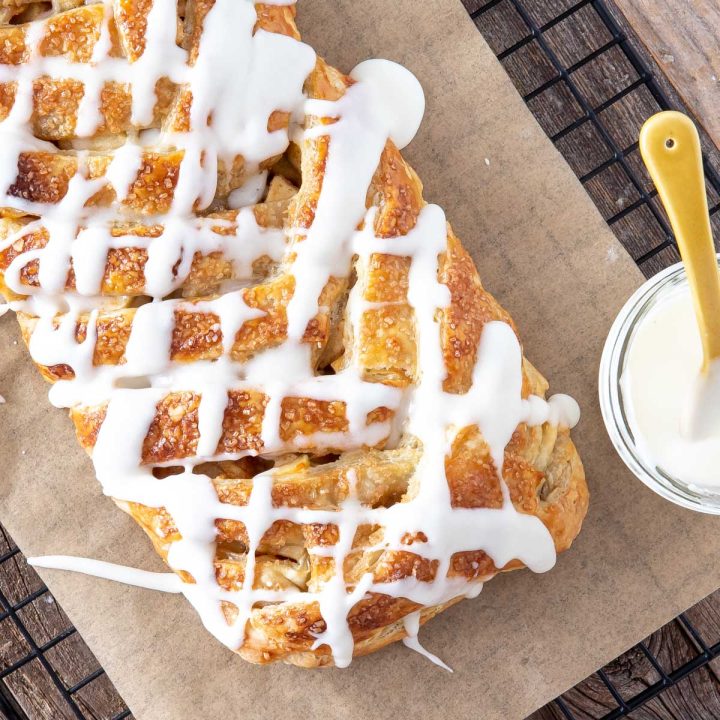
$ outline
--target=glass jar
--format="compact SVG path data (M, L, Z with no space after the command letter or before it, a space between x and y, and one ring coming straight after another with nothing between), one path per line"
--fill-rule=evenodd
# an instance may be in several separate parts
M611 328L602 354L599 373L599 390L601 411L609 435L617 452L631 471L654 492L679 505L697 511L720 515L720 490L707 489L682 481L653 463L639 451L628 420L627 402L623 395L622 376L626 366L628 352L636 331L656 306L675 292L688 286L683 263L677 263L651 278L634 293L621 310Z

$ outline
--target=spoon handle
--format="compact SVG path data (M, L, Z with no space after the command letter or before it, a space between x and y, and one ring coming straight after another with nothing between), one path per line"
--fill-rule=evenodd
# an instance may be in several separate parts
M685 266L703 346L703 373L707 370L709 363L720 356L720 278L709 218L699 137L694 123L684 114L672 110L653 115L641 129L639 145L642 157L669 217Z

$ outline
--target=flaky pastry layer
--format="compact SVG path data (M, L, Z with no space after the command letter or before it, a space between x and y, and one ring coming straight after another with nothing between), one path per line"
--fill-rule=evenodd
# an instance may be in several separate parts
M394 411L380 405L367 415L367 425L388 426L377 443L348 452L334 445L349 429L343 403L303 397L283 397L279 418L283 454L263 458L262 422L268 400L260 387L231 389L216 453L220 459L197 467L211 477L220 501L230 505L247 506L255 474L274 466L272 497L274 506L339 511L350 491L350 475L360 503L375 508L411 501L418 491L413 473L424 450L413 436L390 439ZM315 371L330 374L356 364L363 380L403 390L416 383L420 374L413 309L408 300L410 258L373 252L345 277L331 277L321 293L318 314L308 323L302 341L311 347ZM195 254L190 271L175 290L171 358L177 364L219 360L229 339L230 359L242 363L283 342L287 336L287 307L294 290L292 251L278 261L264 254L254 259L248 277L240 277L227 252ZM131 328L145 289L144 267L149 257L141 242L163 234L162 216L172 205L183 151L161 149L144 151L138 176L120 203L110 182L102 184L86 205L117 209L116 232L126 243L109 251L100 293L117 302L97 314L93 365L122 369ZM589 501L582 464L567 428L547 423L537 427L519 424L505 450L502 475L516 511L538 517L550 533L558 553L568 548L580 529ZM440 259L439 280L448 287L451 302L439 315L440 342L447 375L442 389L460 395L470 388L483 326L498 319L514 327L511 317L482 285L472 260L448 225L446 250ZM33 91L35 137L57 144L57 152L35 151L22 154L10 196L31 203L60 203L79 164L75 127L82 90L72 81L43 77ZM256 553L254 587L314 591L333 575L333 559L311 550L338 543L338 526L277 521L265 533ZM260 163L275 177L275 189L252 209L259 228L289 228L298 235L313 224L331 140L308 136L281 156ZM256 664L283 661L306 667L328 666L334 662L328 646L313 647L325 625L318 603L278 602L254 607L239 655ZM101 121L85 165L90 178L102 178L123 138L151 128L187 129L191 98L167 78L158 84L152 122L145 128L132 127L129 88L115 82L102 89ZM389 140L367 193L366 207L375 208L374 233L377 238L404 236L413 229L425 204L420 179ZM181 463L197 454L199 394L169 391L159 402L143 446L142 461L170 484ZM343 566L348 589L369 573L379 586L409 577L425 583L434 579L439 563L422 556L422 539L407 533L405 550L378 550L384 528L361 524ZM502 488L489 448L477 425L460 430L444 463L453 508L501 508ZM357 655L365 655L405 636L403 617L419 609L423 623L461 598L426 608L404 598L373 592L353 606L348 619ZM103 6L55 0L53 17L40 52L89 63L102 20ZM215 574L219 585L229 591L242 587L248 551L247 532L242 522L218 517ZM21 299L2 282L5 271L23 253L43 247L49 237L33 216L10 205L2 211L1 232L19 239L0 253L0 288L10 300ZM205 221L220 221L211 232L234 234L238 212L228 208L227 197L248 179L243 157L218 167L218 187L213 207L198 216ZM163 508L117 501L142 527L163 559L180 536L171 515ZM143 14L121 1L111 27L112 55L132 59L141 53L144 40ZM260 313L245 320L233 338L222 338L218 318L207 306L234 280L244 304ZM517 559L499 568L483 550L454 554L448 575L475 583L523 566ZM353 81L319 59L304 88L310 98L334 101L341 98ZM81 445L91 454L105 418L106 405L77 405L70 410ZM184 21L178 23L178 41L193 57L212 0L188 1ZM257 4L258 28L298 38L293 7ZM28 58L21 24L0 27L0 64L21 64ZM522 397L545 396L549 384L528 360L523 360ZM1 0L0 21L32 20L35 3ZM346 310L349 288L358 288L369 305L353 328ZM49 382L72 379L74 371L67 363L39 367ZM38 286L39 261L25 265L20 276L29 293ZM31 313L18 313L24 338L30 344L38 321ZM14 88L0 85L0 120L12 110ZM89 316L78 319L74 336L79 344L87 338ZM268 128L287 127L287 113L272 113ZM235 620L232 604L223 608L229 621ZM72 267L65 287L75 289Z

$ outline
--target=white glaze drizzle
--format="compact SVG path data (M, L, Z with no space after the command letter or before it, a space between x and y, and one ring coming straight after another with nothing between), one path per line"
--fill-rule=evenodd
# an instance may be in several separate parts
M196 63L190 67L185 52L174 44L176 0L155 0L149 15L145 51L135 63L108 57L109 40L106 26L87 65L37 55L44 23L31 23L26 37L32 50L27 64L0 68L0 79L19 82L17 100L0 133L0 201L43 216L7 241L6 247L42 225L51 237L44 249L23 253L7 270L4 281L18 294L32 294L31 302L11 304L40 315L29 346L34 360L45 365L67 363L76 377L56 383L50 395L57 406L93 405L110 400L92 455L104 492L120 500L166 508L183 539L170 544L168 566L192 575L194 584L76 558L34 558L37 566L69 569L184 594L216 637L233 649L243 644L246 624L257 602L318 602L325 625L314 646L328 645L337 666L349 665L355 648L347 614L371 591L404 598L425 607L480 593L481 583L446 577L454 553L483 549L500 568L515 557L540 573L556 561L552 539L540 519L515 511L501 473L505 447L519 422L575 424L578 408L568 397L521 399L522 354L513 330L503 322L489 322L482 333L471 391L463 395L447 395L442 387L446 372L439 342L438 310L450 304L448 288L438 282L438 258L447 245L445 216L438 206L426 206L408 236L379 239L373 233L374 210L365 208L368 187L388 137L404 147L419 128L424 102L419 84L408 71L380 60L358 66L355 83L338 102L302 100L302 83L314 64L313 50L290 38L253 29L257 14L248 0L218 0L207 17ZM184 282L194 253L220 250L234 260L238 277L250 277L252 260L263 253L278 261L286 254L286 233L259 229L249 208L242 209L232 239L211 231L220 221L196 218L193 209L207 206L215 196L218 162L229 163L240 153L252 168L288 147L287 131L267 132L267 117L277 109L296 116L336 118L334 124L310 124L303 138L330 137L330 148L313 224L306 230L289 229L296 287L287 308L288 339L242 365L228 357L234 336L245 321L258 316L237 291L187 307L217 315L225 353L219 360L185 365L169 361L173 314L183 301L162 299ZM127 196L141 163L143 147L133 140L118 149L104 178L88 180L80 167L62 201L51 207L6 198L20 151L54 148L33 138L28 125L32 113L31 80L41 74L82 79L87 91L77 119L79 134L91 136L100 121L96 100L105 82L120 78L131 86L133 122L151 124L156 80L164 76L192 90L192 132L137 135L185 151L170 214L161 218L164 229L159 238L111 237L108 225L121 209L89 210L84 203L109 180L120 202ZM389 508L362 506L354 490L356 474L347 472L351 493L336 511L273 506L274 468L255 477L247 506L221 504L210 478L192 471L199 463L250 454L217 455L229 390L259 390L267 396L261 435L263 456L312 448L354 449L411 434L423 445L415 474L416 495ZM420 379L409 392L362 380L356 362L335 376L315 376L303 333L317 312L320 293L331 276L347 276L354 258L365 263L373 252L412 257L407 299L415 314ZM266 530L277 520L337 525L338 544L309 551L333 558L336 572L315 591L259 589L247 582L237 591L222 590L215 579L216 518L243 522L248 538L245 577L255 577L255 552ZM148 250L144 290L157 301L137 309L122 366L93 367L99 289L109 248L140 247ZM192 390L200 395L198 453L185 463L183 473L160 481L140 462L142 445L161 397L174 390ZM444 463L457 432L471 424L480 427L497 468L505 502L500 509L452 508ZM401 551L406 533L423 533L427 539L412 548L439 565L433 581L375 582L369 573L349 588L341 570L359 526L376 525L385 528L380 550ZM280 403L288 395L345 402L348 432L322 433L287 443L279 435ZM362 300L356 287L348 300L347 319L355 329L370 305ZM19 271L32 259L40 259L40 289L20 284ZM440 663L417 642L419 614L405 618L406 644ZM253 179L231 197L231 203L253 202L261 193ZM395 411L394 421L366 424L367 413L381 405ZM74 340L78 314L89 311L86 340ZM70 262L76 274L77 294L63 291ZM229 625L222 610L222 600L237 607L237 620ZM52 317L61 309L68 310L55 329ZM105 0L107 26L112 1Z
M258 226L252 207L239 208L235 221L219 218L195 218L175 217L163 218L163 231L159 236L115 235L108 224L89 224L78 231L71 223L44 222L45 229L49 231L51 240L46 247L18 254L5 271L5 282L8 288L18 295L41 295L56 299L56 312L61 308L67 274L73 267L77 294L89 298L96 297L100 292L109 250L127 248L147 250L148 260L144 268L145 285L143 292L152 297L161 298L179 288L188 279L196 252L204 256L219 252L231 265L235 283L253 279L253 263L263 255L278 263L286 253L286 238L283 230ZM43 222L34 220L0 243L0 252L20 241L27 235L42 228ZM40 267L40 289L22 283L21 271L33 260L38 260ZM234 232L228 233L228 228L234 228Z
M408 636L403 639L403 644L412 650L425 657L436 665L451 673L453 672L452 668L442 661L440 658L426 650L419 641L418 636L420 625L420 610L409 614L403 618L404 628Z
M228 205L233 209L247 206L260 201L263 195L266 186L268 175L268 171L263 171L255 175L251 176L242 186L232 191L228 198Z
M183 582L177 574L166 572L152 572L101 561L86 558L60 555L56 556L31 557L27 558L28 563L34 567L49 569L62 569L143 588L169 593L181 593Z

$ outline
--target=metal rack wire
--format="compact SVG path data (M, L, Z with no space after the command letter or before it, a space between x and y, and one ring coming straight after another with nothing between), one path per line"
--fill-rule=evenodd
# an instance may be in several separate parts
M606 155L590 168L576 174L596 202L603 192L591 183L613 168L619 169L635 191L633 200L614 212L605 212L606 219L646 275L653 275L660 267L652 261L667 251L675 251L675 242L666 217L640 163L632 163L631 158L638 155L638 143L621 144L604 118L608 111L636 93L643 93L644 117L662 109L683 109L674 105L632 43L623 32L602 0L542 3L530 0L463 0L470 15L492 45L494 38L496 55L519 86L525 102L533 109L533 102L560 86L564 88L577 106L577 117L563 127L547 134L565 156L564 140L587 125L591 126L606 148ZM617 706L592 718L599 720L614 720L627 716L720 655L720 636L714 644L708 645L685 613L674 620L694 650L691 658L673 670L667 669L644 641L635 647L646 659L659 679L631 697L625 697L605 671L600 670L595 674ZM595 103L575 77L590 64L601 61L606 54L619 51L633 70L636 77L628 77L627 82L600 103ZM590 42L581 57L564 60L550 38L552 32L571 22L580 12L592 15L597 28L602 28L594 47ZM532 44L551 72L547 79L541 78L532 89L522 92L528 78L513 77L512 57ZM620 223L642 211L645 225L650 217L657 227L658 233L652 247L639 251L620 230ZM707 159L704 163L713 224L720 218L720 175ZM548 709L555 716L569 720L584 720L589 717L584 711L581 717L573 707L571 699L560 697ZM508 41L507 27L493 37L493 24L487 20L491 12L501 11L513 27ZM564 8L541 20L538 9L565 4ZM547 119L536 113L537 118L548 130ZM506 47L498 45L500 34Z
M99 667L71 685L64 681L46 654L77 633L76 629L71 626L60 631L47 641L39 643L27 626L21 615L22 611L41 598L51 599L48 589L39 582L39 587L13 603L4 591L0 588L0 622L11 621L27 651L22 653L20 657L0 667L0 718L10 720L34 720L31 709L26 712L11 691L5 681L34 661L38 661L45 675L53 685L65 705L63 716L75 717L79 720L87 720L88 716L76 699L78 693L105 674L103 669ZM7 563L18 563L27 571L26 561L17 547L12 547L0 556L0 570ZM108 720L125 720L131 716L130 711L124 707L120 711L108 716Z
M634 198L615 212L605 214L607 222L616 232L648 277L660 269L654 258L675 247L673 236L665 215L639 161L637 133L632 134L632 142L624 146L616 137L604 117L632 96L642 96L648 114L663 109L675 109L671 101L631 42L621 30L603 0L557 1L541 3L533 0L462 0L473 19L483 31L483 20L504 7L506 17L508 8L512 9L515 29L519 37L507 47L495 48L497 56L512 76L512 59L532 46L552 70L552 75L527 91L517 82L523 98L531 108L536 100L562 86L576 107L578 117L562 128L553 131L538 117L553 142L566 155L564 141L589 126L606 155L592 166L577 173L581 182L597 202L596 180L612 171L619 171L631 186ZM596 104L575 78L592 63L602 63L604 58L618 50L636 75L608 98ZM592 13L604 31L602 41L572 62L564 61L550 36L580 14ZM650 217L657 230L652 246L640 249L628 245L627 238L619 228L632 214L642 214L644 224ZM705 167L713 224L720 219L720 176L715 168L706 160ZM537 8L542 6L544 13L548 6L567 6L562 10L539 22Z
M476 24L493 46L493 14L501 10L512 15L511 40L505 26L502 43L495 42L494 50L554 143L564 153L610 225L647 276L674 259L674 242L669 225L637 157L637 142L622 142L606 117L631 97L641 94L648 109L645 115L674 105L601 0L462 0ZM22 650L20 656L0 665L0 720L34 720L32 710L22 705L6 683L35 661L66 707L59 716L83 720L87 718L78 694L105 675L99 665L73 684L63 679L48 654L77 636L77 631L70 625L47 639L37 639L23 618L23 611L41 598L50 599L49 591L38 581L33 590L19 598L9 597L0 584L0 622L12 622ZM685 613L673 622L689 643L690 655L679 667L669 668L645 640L633 649L645 658L657 679L630 696L612 680L611 673L603 669L594 674L609 699L595 715L578 714L571 692L556 700L546 709L555 718L570 720L616 720L632 713L720 655L720 637L710 644ZM585 70L613 55L612 63L618 65L618 52L629 69L627 80L602 99L593 97L580 79ZM604 32L578 56L569 57L552 37L582 13L590 13ZM590 131L596 136L599 151L591 164L573 162L573 135ZM712 219L720 224L720 177L711 163L705 162ZM531 48L544 75L528 79L513 71L513 60ZM573 120L557 127L557 115L542 112L544 97L564 98L565 107L572 107ZM640 245L634 240L635 216L655 228L650 245ZM12 546L0 556L0 571L9 562L21 567L25 561L17 547ZM127 720L131 712L125 708L100 714L110 720ZM608 180L621 178L619 185Z

